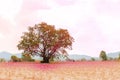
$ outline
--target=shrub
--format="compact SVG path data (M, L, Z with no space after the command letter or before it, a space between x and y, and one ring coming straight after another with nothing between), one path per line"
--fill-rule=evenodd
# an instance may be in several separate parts
M94 59L92 56L91 61L95 61L95 57Z
M11 59L13 62L20 62L20 60L17 56L13 55L12 54Z
M22 61L27 61L34 62L35 60L31 58L31 55L26 53L22 53Z
M84 58L82 58L81 61L86 61L86 59Z
M0 58L0 62L5 62L7 61L3 58Z

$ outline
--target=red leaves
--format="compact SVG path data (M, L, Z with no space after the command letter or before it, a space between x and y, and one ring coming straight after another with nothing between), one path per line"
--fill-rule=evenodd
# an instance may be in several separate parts
M57 52L57 51L61 51L61 53L65 53L66 52L65 49L61 50L59 49L62 48L68 48L72 46L72 43L74 39L72 38L74 37L71 37L68 31L66 30L68 29L55 29L54 25L48 25L47 23L43 22L41 23L36 25L32 27L30 27L28 28L28 32L25 32L23 36L21 37L21 41L19 42L18 47L21 50L27 51L26 50L31 53L34 53L36 51L42 54L44 53L47 54L45 53L49 54L53 54ZM36 52L35 56L37 54Z

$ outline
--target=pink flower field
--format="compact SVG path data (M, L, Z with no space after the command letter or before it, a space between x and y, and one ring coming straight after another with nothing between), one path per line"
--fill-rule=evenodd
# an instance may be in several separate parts
M48 64L34 63L27 62L11 63L0 63L0 80L120 80L120 62L118 61L103 61L105 62L99 61L92 62L88 61L89 62L82 61L84 62L71 62L55 63Z

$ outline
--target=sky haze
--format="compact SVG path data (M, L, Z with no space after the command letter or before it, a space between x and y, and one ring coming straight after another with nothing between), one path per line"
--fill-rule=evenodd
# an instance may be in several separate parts
M119 38L120 30L120 1L118 0L0 0L0 51L7 51L13 53L19 53L19 52L16 46L20 40L20 35L21 37L23 32L27 31L28 27L29 26L33 26L41 22L47 22L48 24L55 25L56 28L63 28L68 29L68 30L73 38L74 36L75 41L73 44L73 50L68 52L71 54L83 54L93 56L98 56L101 50L105 50L107 53L120 51L120 36Z

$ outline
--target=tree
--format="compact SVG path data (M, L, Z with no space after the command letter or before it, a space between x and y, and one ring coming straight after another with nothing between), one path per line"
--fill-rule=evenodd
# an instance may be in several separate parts
M26 53L22 53L22 61L34 61L36 60L32 59L31 55Z
M0 62L5 62L7 61L3 58L0 58Z
M30 27L28 28L28 32L24 32L23 36L21 36L21 39L18 45L17 46L19 50L23 50L24 52L29 54L33 56L35 55L43 57L43 61L41 62L45 63L49 63L49 59L57 53L58 53L62 54L61 53L66 55L67 53L66 49L72 49L72 42L74 41L73 37L71 37L68 31L69 30L63 29L55 29L54 25L49 25L46 23L42 22L42 23L36 25L32 27Z
M108 60L114 60L114 58L112 57L108 57Z
M21 59L14 55L12 55L11 58L12 61L15 62L21 62Z
M118 60L120 60L120 54L119 52Z
M95 58L93 57L92 56L91 61L95 61Z
M82 58L81 61L87 61L86 58Z
M67 55L61 54L56 54L52 57L51 58L50 60L53 61L65 61L67 57L65 56Z
M104 61L108 60L107 59L107 56L105 51L102 50L100 53L100 58Z

